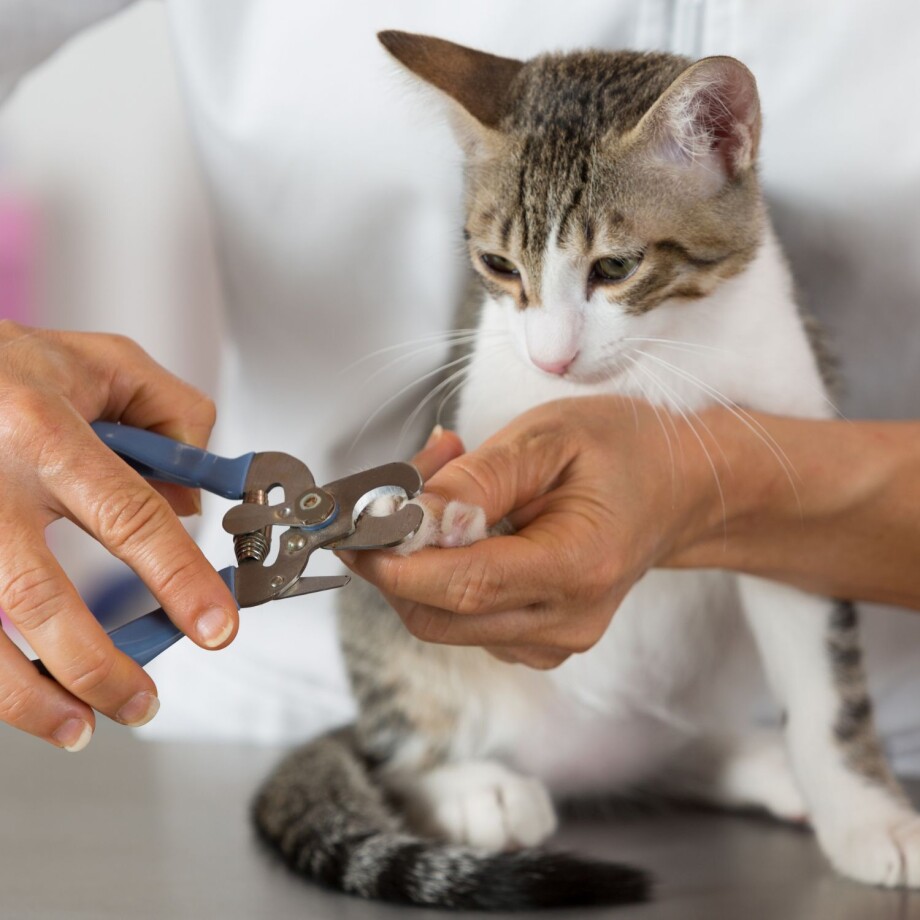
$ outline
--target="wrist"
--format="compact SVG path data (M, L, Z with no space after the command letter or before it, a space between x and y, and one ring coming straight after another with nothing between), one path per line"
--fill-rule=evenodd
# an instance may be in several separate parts
M683 520L671 550L662 562L666 567L727 568L743 567L747 538L756 533L767 514L794 519L800 515L798 471L792 464L770 417L747 414L744 421L721 406L699 412L696 421L683 420L679 445L685 471L685 496Z

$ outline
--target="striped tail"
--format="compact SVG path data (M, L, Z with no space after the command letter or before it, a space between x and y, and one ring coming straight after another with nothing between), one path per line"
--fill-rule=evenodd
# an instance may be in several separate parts
M345 729L301 747L282 762L257 795L253 809L254 822L262 838L295 873L334 889L371 899L439 908L503 911L570 906L631 904L649 900L650 880L643 871L626 866L583 859L565 854L534 850L492 854L466 846L442 843L412 835L387 803L383 791L375 786L362 758L357 753L350 729Z

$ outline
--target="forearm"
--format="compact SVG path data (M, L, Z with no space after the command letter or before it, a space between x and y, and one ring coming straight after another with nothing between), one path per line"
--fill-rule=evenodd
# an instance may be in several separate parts
M833 596L897 604L920 609L920 422L813 421L754 415L756 422L762 425L773 449L726 411L713 411L704 418L725 454L713 453L725 501L725 515L709 464L696 472L701 483L707 474L711 482L706 513L697 516L697 528L664 560L665 565L679 567L718 567L769 577Z

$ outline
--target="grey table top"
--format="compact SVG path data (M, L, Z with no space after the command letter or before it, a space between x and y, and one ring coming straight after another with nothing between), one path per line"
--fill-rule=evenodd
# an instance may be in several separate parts
M0 726L0 918L19 920L148 920L267 918L325 920L388 920L409 915L416 920L470 916L371 904L320 890L290 876L263 852L251 833L246 812L250 795L280 751L246 746L144 743L112 725L102 724L88 750L73 757ZM659 879L656 903L636 908L555 912L541 916L663 920L884 920L920 917L920 896L865 888L833 876L809 833L762 820L699 811L665 808L565 823L557 838L558 846L648 867Z

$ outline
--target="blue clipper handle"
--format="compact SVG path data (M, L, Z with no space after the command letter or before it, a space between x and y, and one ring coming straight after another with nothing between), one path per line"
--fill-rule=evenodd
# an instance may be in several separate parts
M172 623L161 607L114 630L109 634L115 646L143 667L185 635ZM235 567L227 567L218 572L235 598ZM42 662L34 661L36 667L43 676L52 676Z
M109 634L114 645L143 667L185 635L172 623L161 607L114 630ZM235 598L235 567L227 567L218 572L232 594Z
M92 427L101 440L145 478L205 490L229 499L241 499L245 490L245 484L254 453L250 453L234 459L224 458L204 450L149 431L115 423L95 422Z

